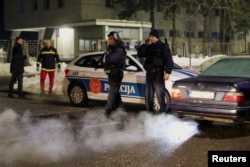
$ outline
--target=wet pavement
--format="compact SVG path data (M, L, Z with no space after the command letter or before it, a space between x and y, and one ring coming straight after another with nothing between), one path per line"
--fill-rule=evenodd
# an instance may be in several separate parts
M212 150L250 150L250 125L242 126L231 124L226 124L216 123L209 127L200 127L193 121L180 120L171 115L153 115L149 114L144 111L144 106L124 104L124 108L114 113L111 121L104 117L103 111L106 102L97 102L91 101L87 107L77 108L72 106L69 102L68 98L62 95L44 96L34 93L25 92L25 99L8 99L7 94L6 85L8 78L3 81L1 77L0 90L0 166L21 167L45 167L50 166L57 167L90 167L94 166L99 167L153 167L203 167L207 166L207 151Z

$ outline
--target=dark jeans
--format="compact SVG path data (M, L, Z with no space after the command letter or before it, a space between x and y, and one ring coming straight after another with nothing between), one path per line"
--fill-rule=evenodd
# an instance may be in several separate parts
M120 91L121 82L123 78L123 72L118 72L114 75L109 74L108 77L109 87L109 91L107 103L107 107L106 110L110 112L116 109L120 106L122 102L121 98Z
M160 112L166 112L165 92L165 83L163 78L164 74L163 72L147 72L146 75L146 107L148 111L153 112L154 110L154 95L155 93L160 106Z
M22 95L23 83L23 73L14 73L16 72L12 73L12 75L9 85L9 89L8 93L10 96L13 92L13 88L16 81L18 82L18 91L19 95Z

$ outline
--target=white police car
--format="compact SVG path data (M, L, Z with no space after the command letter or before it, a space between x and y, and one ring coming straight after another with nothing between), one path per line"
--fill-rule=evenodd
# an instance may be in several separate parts
M78 57L68 64L65 70L65 77L63 83L63 93L68 96L71 103L76 106L82 106L86 105L89 99L94 100L107 100L107 97L109 88L107 76L104 72L102 65L103 58L105 52L90 52L92 53L83 54ZM122 102L128 103L145 104L145 80L146 73L141 62L143 62L137 56L137 52L133 51L127 51L126 62L124 73L124 77L120 88L120 92L122 97ZM173 82L180 79L190 77L196 76L196 74L186 70L180 69L182 68L175 64L171 75L169 80L165 82L166 90L166 99L167 107L169 107L170 98L170 94L172 87ZM156 97L155 100L155 110L159 110L159 106Z

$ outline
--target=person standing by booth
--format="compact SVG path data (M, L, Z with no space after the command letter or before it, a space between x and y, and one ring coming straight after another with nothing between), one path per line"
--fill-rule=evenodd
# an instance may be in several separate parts
M21 37L17 37L15 41L15 43L12 50L12 57L10 65L10 73L12 74L11 79L9 85L8 98L14 98L13 94L13 88L16 81L18 82L18 90L19 98L24 98L23 91L23 79L24 67L25 59L26 59L30 56L28 55L24 55L22 46L23 44L23 40Z

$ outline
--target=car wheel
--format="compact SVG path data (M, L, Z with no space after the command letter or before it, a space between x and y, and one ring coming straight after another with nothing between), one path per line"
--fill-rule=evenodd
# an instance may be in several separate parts
M170 103L171 99L169 93L168 94L167 90L165 90L165 97L166 107L166 111L168 111L170 106ZM160 109L160 105L156 96L156 95L155 93L154 100L154 109L157 113Z
M87 97L87 93L85 89L82 85L78 84L75 84L71 86L69 90L69 97L70 101L74 106L79 107L86 105L87 103L88 98Z

